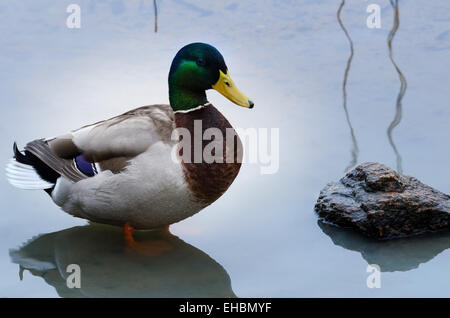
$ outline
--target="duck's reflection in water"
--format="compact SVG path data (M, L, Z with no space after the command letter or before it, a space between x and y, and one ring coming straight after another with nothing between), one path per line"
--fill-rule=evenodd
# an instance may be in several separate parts
M319 220L318 223L323 232L329 236L334 244L349 250L360 252L362 257L370 264L379 264L381 272L408 271L417 268L420 264L428 262L443 251L450 247L450 232L442 232L407 238L381 241L367 238L349 229L340 228L332 225L327 224Z
M11 260L21 266L21 278L23 270L27 270L34 275L42 277L48 284L54 287L61 297L236 297L232 290L230 278L224 268L205 253L183 241L166 230L135 232L136 246L131 247L125 243L121 229L107 225L90 224L90 225L75 227L61 231L42 235L29 241L23 247L10 251ZM81 270L81 288L68 289L66 279L72 273L66 273L68 264L78 264Z

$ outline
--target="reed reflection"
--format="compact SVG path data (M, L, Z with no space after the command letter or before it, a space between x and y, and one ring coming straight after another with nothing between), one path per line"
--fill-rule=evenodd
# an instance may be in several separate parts
M157 4L156 0L153 0L154 14L154 32L156 33L158 30L158 13Z
M12 262L20 265L20 278L23 274L26 269L33 275L42 277L46 283L54 287L61 297L235 297L229 276L223 267L205 253L183 241L166 230L136 232L135 237L139 248L127 246L120 228L104 225L93 224L85 226L79 226L56 232L42 235L32 239L23 246L9 251ZM69 264L79 264L81 271L81 289L71 289L66 286L66 280L70 273L66 273L66 269Z
M395 69L398 74L400 82L400 88L397 96L396 103L396 110L395 115L387 130L387 135L391 146L396 156L397 171L401 173L403 172L402 163L402 158L393 139L392 135L393 131L400 123L402 119L402 100L405 94L407 87L407 82L405 77L396 63L393 57L392 43L400 24L399 13L398 0L390 0L390 3L394 11L394 20L392 28L388 36L387 40L389 52L389 57Z
M358 157L359 151L357 140L354 131L350 118L347 105L347 85L348 77L352 62L354 54L354 47L353 42L349 34L342 21L341 16L341 12L345 4L345 0L342 0L337 12L337 18L338 22L349 42L350 48L350 54L347 60L343 81L342 85L343 105L344 110L348 127L349 127L352 142L351 155L351 159L346 168L345 167L345 172L349 171L353 167L356 165Z

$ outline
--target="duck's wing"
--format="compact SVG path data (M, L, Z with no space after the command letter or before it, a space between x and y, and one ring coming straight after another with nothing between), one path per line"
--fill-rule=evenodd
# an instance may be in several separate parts
M125 113L121 115L92 125L86 126L74 131L69 135L64 136L48 141L49 145L56 154L61 157L73 157L74 153L82 154L85 159L91 162L99 162L113 158L124 157L133 157L143 152L154 143L159 141L170 142L172 132L174 128L173 111L169 105L152 105L138 108Z
M54 138L36 140L27 144L25 148L25 154L20 153L15 147L15 160L16 164L32 166L43 180L54 184L56 176L61 175L74 182L95 175L97 166L104 170L110 170L116 173L126 167L130 159L144 152L153 144L160 141L167 143L171 143L171 135L174 128L173 111L169 105L151 105L135 109L113 118L83 127L68 134Z

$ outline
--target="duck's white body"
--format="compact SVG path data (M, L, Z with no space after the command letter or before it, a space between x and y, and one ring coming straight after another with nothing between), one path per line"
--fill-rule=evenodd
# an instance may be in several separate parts
M27 189L47 189L54 202L69 214L96 222L117 225L127 224L137 229L148 229L166 226L191 216L218 198L229 186L239 171L240 163L187 165L176 155L178 144L175 115L169 105L150 105L133 110L124 114L77 130L62 136L45 140L35 140L25 147L25 156L16 149L16 155L7 168L9 180L15 186ZM189 126L195 120L203 118L207 129L210 122L224 129L231 126L212 105L208 104L189 112L179 114L178 120ZM34 163L26 163L29 156L34 156L59 177L53 182L43 179L43 174ZM96 174L89 177L76 160L82 156L82 163L92 167Z
M154 228L177 222L192 215L202 209L202 205L196 202L189 190L184 177L181 162L172 159L172 153L178 142L169 136L173 129L173 113L169 105L154 105L147 108L141 108L135 115L128 118L116 118L91 126L86 127L72 133L72 141L84 153L98 154L105 153L116 154L113 156L136 155L127 161L127 165L118 173L113 173L108 169L102 170L101 165L97 165L98 174L93 177L84 179L74 183L63 177L59 179L52 194L53 201L67 212L75 216L103 223L115 223L119 225L126 223L136 228Z
M73 183L62 176L58 181L52 195L53 200L67 212L75 216L102 223L116 224L120 225L126 223L138 229L156 228L179 221L192 215L200 210L203 206L195 201L190 192L185 181L181 164L173 162L170 158L172 148L162 142L156 142L141 154L130 160L125 170L118 174L113 174L110 170L100 171L96 176Z
M88 126L59 137L46 140L40 145L61 153L73 151L69 148L75 146L79 152L92 158L98 173L91 177L84 177L71 159L65 164L71 173L62 172L55 185L42 180L34 170L20 170L21 165L14 158L8 169L10 183L23 188L33 188L32 184L42 188L53 188L50 194L54 202L69 214L96 222L121 225L128 224L138 229L146 229L159 227L176 222L192 215L202 209L204 205L197 202L190 192L184 177L182 165L179 161L172 159L173 148L177 146L177 141L171 138L174 127L172 110L169 105L152 105L129 112L117 117ZM52 157L43 150L30 144L25 148L52 166ZM73 177L74 173L81 178Z

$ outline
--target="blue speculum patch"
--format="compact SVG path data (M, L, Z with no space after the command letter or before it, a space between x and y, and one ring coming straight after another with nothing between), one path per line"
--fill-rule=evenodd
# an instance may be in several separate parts
M78 169L84 174L91 177L95 175L96 173L96 171L93 163L89 162L84 159L82 155L80 155L74 158L75 162Z

